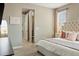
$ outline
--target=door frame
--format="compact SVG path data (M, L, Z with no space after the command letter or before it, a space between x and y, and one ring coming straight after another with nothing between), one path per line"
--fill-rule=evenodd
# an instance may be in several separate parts
M27 10L29 10L27 13L31 10L34 12L34 15L32 16L32 40L31 40L32 43L34 43L35 42L35 33L34 30L35 30L35 9L27 9ZM27 35L28 37L27 37L27 41L29 42L30 41L30 38L29 37L30 37L29 34L31 32L29 31L29 24L31 24L29 23L29 15L28 15L28 20L27 20ZM23 20L22 20L22 26L23 26ZM22 33L23 33L23 27L22 27ZM23 15L23 11L22 11L22 15ZM22 37L23 37L23 34L22 34ZM26 9L26 8L25 9Z

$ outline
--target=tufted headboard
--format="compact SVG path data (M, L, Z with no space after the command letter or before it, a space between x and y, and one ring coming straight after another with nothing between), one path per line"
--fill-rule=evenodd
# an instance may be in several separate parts
M79 32L79 21L73 21L71 22L66 22L62 28L64 31L70 31Z

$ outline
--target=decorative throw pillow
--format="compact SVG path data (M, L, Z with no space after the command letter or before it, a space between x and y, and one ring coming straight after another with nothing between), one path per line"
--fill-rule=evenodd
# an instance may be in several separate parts
M68 36L65 38L68 40L75 41L77 37L77 33L75 33L71 32L73 33L68 33Z
M66 36L65 34L65 39L67 39L69 35L69 32L65 32Z

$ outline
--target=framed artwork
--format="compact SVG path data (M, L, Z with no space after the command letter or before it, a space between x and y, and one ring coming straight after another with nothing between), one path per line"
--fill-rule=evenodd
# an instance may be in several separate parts
M14 16L10 16L9 19L9 24L20 24L21 22L21 17Z

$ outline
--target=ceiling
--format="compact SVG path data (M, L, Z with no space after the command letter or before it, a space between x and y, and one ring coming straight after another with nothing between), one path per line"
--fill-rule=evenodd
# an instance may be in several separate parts
M69 3L34 3L35 5L44 6L42 7L52 8L52 9L60 7Z

